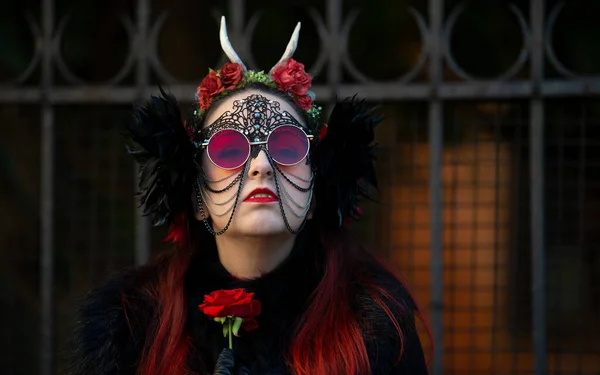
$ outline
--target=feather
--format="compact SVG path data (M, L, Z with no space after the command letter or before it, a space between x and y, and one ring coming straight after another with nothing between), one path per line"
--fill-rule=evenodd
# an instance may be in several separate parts
M381 120L381 115L376 113L378 106L372 106L354 96L337 102L330 116L326 131L326 135L315 148L312 157L318 176L315 188L317 218L327 225L333 222L338 223L347 218L359 218L360 210L357 206L359 199L363 197L371 199L368 193L369 185L377 188L377 181L374 166L374 130Z
M106 282L88 292L83 299L79 301L74 326L63 355L65 373L69 375L135 375L137 363L144 346L147 333L150 329L155 308L154 302L146 296L136 291L137 286L146 282L155 282L155 278L141 268L134 269L130 268L116 274Z
M193 182L197 174L197 170L194 164L195 149L188 136L177 101L171 94L167 94L161 88L161 96L153 96L146 105L135 108L132 121L128 123L123 135L128 139L127 151L139 164L139 177L137 197L145 215L150 215L154 225L160 225L171 221L175 213L185 210L190 203Z

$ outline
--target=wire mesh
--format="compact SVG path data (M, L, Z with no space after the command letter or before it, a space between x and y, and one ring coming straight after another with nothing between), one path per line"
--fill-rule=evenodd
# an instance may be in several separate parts
M528 103L523 101L499 101L495 102L454 102L446 105L443 164L444 328L444 343L436 343L436 350L444 350L445 374L533 374L532 316L531 271L532 264L530 206ZM597 169L600 165L594 146L598 141L598 103L583 99L548 102L544 143L545 165L544 204L546 208L545 228L547 247L547 299L548 371L552 374L594 374L600 371L600 349L597 338L599 321L597 227ZM424 104L390 104L386 109L388 122L381 128L379 170L384 177L380 205L369 205L369 214L383 216L378 219L383 225L368 238L387 238L380 244L390 259L404 274L416 297L423 306L429 306L430 281L430 252L428 147ZM428 349L430 345L422 329L423 345Z

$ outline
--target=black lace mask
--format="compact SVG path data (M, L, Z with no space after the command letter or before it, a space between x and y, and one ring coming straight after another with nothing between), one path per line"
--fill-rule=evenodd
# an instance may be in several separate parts
M268 99L260 94L254 94L242 99L233 102L233 111L227 111L212 123L208 126L198 132L201 143L205 144L213 134L224 129L234 129L239 131L246 135L251 142L263 142L273 129L283 125L294 125L304 130L307 135L312 136L310 129L303 126L287 111L281 111L281 107L278 101Z

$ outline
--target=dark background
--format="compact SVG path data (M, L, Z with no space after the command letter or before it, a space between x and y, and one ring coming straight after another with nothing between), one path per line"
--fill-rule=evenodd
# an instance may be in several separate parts
M566 1L565 5L545 0L544 71L539 80L531 74L531 57L526 55L509 76L503 76L532 46L526 36L532 32L530 1L445 1L442 43L424 41L416 21L421 18L428 34L432 9L427 1L392 0L370 1L245 1L150 0L146 41L139 43L138 2L55 0L47 9L38 1L3 0L0 16L0 362L3 375L63 374L61 356L79 297L114 271L142 262L150 251L158 250L166 228L152 228L138 220L133 195L135 184L134 163L126 156L118 130L127 120L132 103L147 97L160 84L175 92L186 111L194 98L195 88L206 73L224 62L218 39L218 18L227 15L232 43L251 68L268 70L281 56L297 21L303 24L296 56L314 75L315 92L327 111L333 98L361 92L371 101L384 103L386 118L378 137L381 187L377 203L365 204L366 218L353 226L365 243L388 259L404 275L435 327L443 327L443 341L435 343L437 353L443 353L444 374L533 374L535 361L534 320L545 319L545 364L549 374L600 374L600 105L599 1ZM429 112L436 98L427 91L433 81L429 70L434 59L441 61L443 94L441 163L442 231L431 231L430 160L432 141ZM531 186L532 138L531 102L543 100L543 184L540 191ZM53 19L50 69L44 71L43 19ZM443 275L432 266L432 238L443 243ZM341 30L350 18L355 19L347 34L347 52L327 31ZM432 304L430 292L437 276L443 280L443 307ZM542 264L545 274L543 289L532 289L533 264ZM542 197L543 220L531 223L531 198ZM54 210L44 219L43 197L50 187ZM532 236L542 232L544 253L533 252ZM533 310L533 296L542 294L546 308ZM465 6L453 29L446 28L459 6ZM426 54L433 45L448 53L440 58ZM236 33L236 19L256 27ZM526 89L539 82L545 89L540 93ZM415 74L403 81L397 79L413 70ZM527 25L524 32L518 20L519 13ZM421 329L424 346L430 348L427 337Z

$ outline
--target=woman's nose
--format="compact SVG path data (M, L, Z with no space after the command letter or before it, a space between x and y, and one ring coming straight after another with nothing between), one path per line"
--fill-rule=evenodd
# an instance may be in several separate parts
M264 149L259 151L258 155L250 160L249 177L269 177L269 178L273 176L273 172L272 167L265 150Z

